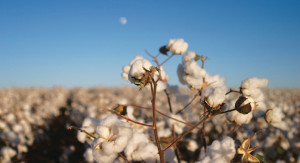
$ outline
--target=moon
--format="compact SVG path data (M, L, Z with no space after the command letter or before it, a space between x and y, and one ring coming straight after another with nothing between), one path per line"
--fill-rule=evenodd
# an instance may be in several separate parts
M119 21L121 25L122 23L123 25L127 24L127 18L125 17L120 17Z

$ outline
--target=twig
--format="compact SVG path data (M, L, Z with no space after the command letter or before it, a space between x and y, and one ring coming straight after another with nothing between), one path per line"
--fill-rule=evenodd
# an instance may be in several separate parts
M167 97L168 102L169 106L170 112L173 113L172 106L171 107L171 102L169 94L167 91L167 89L164 90L164 91Z
M173 148L174 146L174 150L178 163L180 163L179 151L177 147L176 148L176 144L174 144ZM173 141L176 139L175 126L173 123L172 127L173 137Z
M130 163L130 162L121 152L118 153L124 160L125 161L128 163Z
M199 94L198 92L197 94L195 94L192 100L187 104L186 104L184 108L176 112L176 114L178 114L184 111L196 98Z
M207 148L205 136L205 130L206 122L204 119L202 130L202 140L203 138L205 153L207 149ZM206 83L205 78L203 78L203 85L201 89L201 95L202 95L207 86L207 81ZM204 105L204 114L207 110L207 109ZM207 58L203 61L202 60L203 64L202 66L204 66L204 63Z
M160 64L160 66L164 64L174 56L176 54L173 54L164 61Z
M156 108L156 112L157 112L162 115L166 117L176 121L184 124L191 127L194 127L194 125L183 121L177 119L167 115L163 113L157 109ZM135 105L131 105L131 106L144 109L151 110L153 109L151 108L146 107ZM197 127L199 129L203 129L201 127Z
M145 49L146 54L153 58L155 62L157 65L158 67L159 65L159 60L158 62L157 57L160 55L154 56L153 56L146 50Z
M210 115L207 115L206 117L199 122L193 127L191 128L186 132L174 141L167 147L163 150L165 152L169 149L175 144L177 143L182 139L188 134L196 128L197 128L197 126L201 125L203 122L209 118L210 118ZM211 116L212 117L215 115Z
M142 123L131 119L127 117L120 114L113 110L111 110L105 109L108 111L122 118L132 122L140 125L150 127L154 127L151 125Z
M68 126L67 129L69 130L76 129L74 130L79 130L79 131L84 133L93 138L93 139L97 138L95 136L88 132L82 129L75 126Z
M204 68L205 61L209 59L207 58L206 56L204 60L203 57L203 55L201 58L202 66L200 67Z
M160 158L161 163L164 163L164 153L161 149L161 147L158 135L156 121L156 96L157 82L151 82L150 85L153 90L152 99L152 106L153 112L152 110L153 118L153 123L152 127L154 132L155 138L155 139L157 146L159 152Z
M241 91L234 90L230 89L230 91L229 91L224 95L228 95L228 94L233 92L237 93L241 93Z
M235 132L238 127L240 127L240 125L236 124L235 126L228 135L228 136L232 136L234 132Z

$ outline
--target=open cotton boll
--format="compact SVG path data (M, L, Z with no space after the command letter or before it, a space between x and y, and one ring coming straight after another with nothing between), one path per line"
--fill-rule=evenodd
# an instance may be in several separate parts
M262 88L266 87L268 83L268 79L264 78L250 77L252 78L248 78L242 82L241 87L243 89L249 89Z
M203 85L203 78L201 77L197 77L197 78L193 76L187 75L183 77L183 78L190 87L194 89L201 89Z
M228 113L227 112L227 117L230 121L234 121L236 124L240 125L244 124L248 124L251 120L253 116L252 112L248 113L249 114L244 114L240 113L237 111L233 111Z
M182 63L194 60L195 56L196 58L196 53L193 51L188 51L182 58Z
M184 42L184 39L170 39L168 45L168 47L169 51L173 53L174 54L181 54L185 53L188 47L188 43Z
M140 60L136 60L131 66L128 76L129 81L134 84L135 84L135 79L142 79L142 77L143 77L145 73L145 69L148 70L150 70L150 68L152 65L148 60L144 59Z
M177 134L181 134L182 133L185 126L185 124L179 122L169 118L168 120L168 124L171 128L173 124L174 125L175 131ZM181 115L170 114L169 116L171 116L171 117L181 121L185 122L185 121L182 117Z
M144 59L145 58L141 55L139 55L135 56L135 57L131 62L130 60L129 66L131 66L135 61Z
M177 67L177 75L179 80L181 84L186 85L188 84L184 78L185 74L184 69L182 64L179 64Z
M188 139L187 142L186 146L189 151L194 152L199 148L199 147L196 141L192 139Z
M89 117L85 118L82 124L82 127L80 127L89 133L94 133L97 125L98 125L100 121L97 119ZM79 142L84 143L86 141L87 135L84 133L80 131L77 132L77 137L78 141L81 141Z
M282 121L283 117L284 119L284 114L282 112L280 108L276 107L277 108L271 109L266 112L265 119L268 123L275 127L283 130L287 130L288 128L288 126L286 122Z
M104 161L100 158L105 158L104 163L106 158L107 159L111 161L111 159L115 159L117 155L117 153L123 151L132 135L132 129L130 125L129 124L118 119L116 115L110 115L101 121L96 130L97 138L93 141L92 146L94 150L94 156L101 157L99 158L93 158L98 161Z
M159 67L161 78L160 80L164 82L167 82L168 80L168 76L166 72L164 71L163 66L159 66ZM155 73L158 74L160 73Z
M258 102L259 101L264 101L264 95L261 89L255 88L257 89L242 89L242 93L244 96L248 96L252 98L253 98L253 100Z
M159 157L157 148L154 144L150 142L148 138L145 134L136 132L133 135L124 151L126 156L128 160L139 161L152 162L156 162L156 161Z
M247 113L249 114L245 114L239 113L239 112L235 110L236 111L232 111L228 113L226 113L226 116L228 120L234 122L239 125L246 124L248 124L251 120L253 116L252 112ZM225 111L234 108L234 106L233 101L228 105L225 104L223 107Z
M207 73L206 72L205 81L209 84L207 85L215 88L217 87L221 87L225 89L224 91L227 91L227 89L225 85L226 78L221 76L217 74L215 75L211 75Z
M163 90L167 89L167 84L165 82L159 81L158 80L157 85L156 91L158 92L165 91Z
M89 163L93 163L94 162L93 153L93 149L91 148L87 148L84 154L84 156L85 160Z
M214 107L213 108L223 103L226 97L225 94L226 94L225 89L224 89L220 87L215 88L211 87L207 87L204 91L204 97L206 97L206 99L210 107Z
M128 65L124 66L123 67L122 77L124 80L128 80L128 76L130 68L130 66Z
M162 138L166 138L171 136L172 134L171 130L167 128L168 129L162 129L158 130L158 136Z
M6 163L11 162L11 158L15 156L17 154L16 151L9 147L5 147L1 148L1 150L2 160L0 160L4 162L2 163L8 162Z
M122 71L121 75L124 80L128 80L128 76L131 66L136 60L140 60L144 59L144 57L140 55L136 56L129 64L130 65L123 66L123 73Z
M207 73L204 69L200 67L196 61L192 60L193 61L185 62L183 65L184 70L185 74L186 74L197 77L205 77L205 76Z
M234 140L230 137L226 136L222 141L216 140L214 140L212 144L207 148L207 152L205 153L206 157L201 161L199 162L230 162L233 158L234 157L236 152Z

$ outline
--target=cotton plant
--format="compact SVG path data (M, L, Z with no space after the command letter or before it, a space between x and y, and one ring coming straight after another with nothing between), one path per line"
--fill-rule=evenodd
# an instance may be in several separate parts
M255 77L244 80L241 84L240 90L236 91L228 88L225 84L226 79L218 74L212 75L203 67L208 58L202 55L198 55L195 51L188 51L188 43L181 39L170 39L167 45L162 46L159 50L159 54L155 56L147 54L153 59L154 63L140 55L136 56L129 64L123 67L122 78L142 89L146 88L151 94L151 107L125 104L120 104L116 107L107 111L115 114L100 121L95 130L96 134L91 145L93 155L96 162L112 162L120 155L125 161L166 162L178 162L180 158L178 155L179 151L177 144L182 140L188 142L186 149L193 152L201 148L202 154L200 158L200 162L230 162L236 154L236 150L234 140L230 137L226 137L222 141L216 140L209 146L206 146L205 131L206 122L224 113L229 120L234 122L238 125L247 124L251 121L254 111L258 108L265 109L264 96L261 89L268 85L268 79ZM187 95L180 92L177 86L172 86L168 84L168 75L164 70L163 65L173 57L182 55L182 61L177 68L177 73L180 83L197 92L192 99ZM196 123L192 124L184 119L185 112L197 100L200 107L198 113L190 116L199 116ZM169 109L169 113L162 112L157 104L157 92L164 92L167 97ZM147 119L152 121L152 123L146 123L133 116L135 108L145 109L153 113ZM201 138L204 143L200 146L190 137L186 138L190 133L194 134L196 129L200 129L201 133ZM172 108L172 99L175 96L175 101L184 105L183 109L176 109L176 113ZM230 101L227 95L234 92L239 93L239 97ZM145 127L149 127L149 130L142 130L138 131L135 125L139 125ZM168 57L162 61L160 60L160 53ZM86 152L86 157L91 161L90 157L91 150ZM279 116L270 112L267 118ZM148 131L152 139L151 140L145 135ZM166 142L160 138L172 139ZM159 120L158 115L162 116L164 120Z

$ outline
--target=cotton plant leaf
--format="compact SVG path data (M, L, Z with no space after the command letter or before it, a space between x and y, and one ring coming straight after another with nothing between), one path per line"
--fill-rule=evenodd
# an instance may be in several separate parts
M256 154L256 158L260 160L260 161L264 163L268 163L264 157L262 155Z
M196 61L197 61L203 57L197 54L196 55L194 59Z

